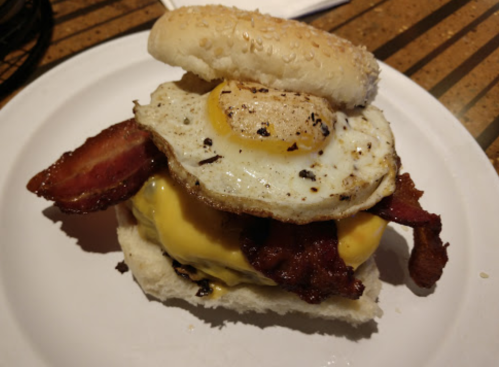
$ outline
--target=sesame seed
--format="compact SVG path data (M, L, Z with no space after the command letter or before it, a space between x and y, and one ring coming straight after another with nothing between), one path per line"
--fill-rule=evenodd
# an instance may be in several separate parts
M218 59L221 55L222 57L223 51L223 49L219 47L219 49L218 47L215 51L215 55Z
M291 53L291 54L286 56L286 55L282 57L284 62L287 63L291 62L291 61L295 60L296 56L296 54L295 53Z
M307 54L305 54L305 58L307 61L311 61L314 57L315 55L314 51L311 51Z
M212 45L210 40L206 38L202 38L199 42L199 46L207 50L212 47L210 46Z

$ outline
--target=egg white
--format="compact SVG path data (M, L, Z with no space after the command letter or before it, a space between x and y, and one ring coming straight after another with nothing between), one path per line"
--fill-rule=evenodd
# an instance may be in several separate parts
M334 120L326 144L305 154L299 154L295 152L271 153L254 145L240 145L217 131L211 122L208 107L209 92L214 86L188 74L182 81L162 84L152 95L150 105L135 106L136 120L152 133L155 142L168 156L170 173L193 194L203 201L216 208L238 213L246 213L301 224L321 220L343 218L370 207L393 192L397 167L393 136L389 124L380 110L373 106L345 111L334 111ZM287 109L289 115L293 114L292 109Z

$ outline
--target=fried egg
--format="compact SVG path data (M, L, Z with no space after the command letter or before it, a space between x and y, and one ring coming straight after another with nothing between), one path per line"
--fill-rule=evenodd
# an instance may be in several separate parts
M240 214L245 213L300 224L321 220L340 219L369 208L394 191L397 161L391 129L381 111L374 106L342 111L333 109L328 100L308 94L291 92L270 88L257 83L230 80L208 83L188 73L180 81L162 84L152 95L150 105L135 105L136 121L151 132L156 145L167 154L170 174L192 194L214 208Z

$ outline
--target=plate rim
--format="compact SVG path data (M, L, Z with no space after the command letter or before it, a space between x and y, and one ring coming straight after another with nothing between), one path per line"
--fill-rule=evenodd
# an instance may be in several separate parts
M112 47L119 48L121 45L145 40L149 31L144 31L104 43L79 54L67 60L46 73L29 85L4 106L0 112L0 121L5 121L5 117L17 113L16 109L23 101L33 99L44 90L47 84L51 83L54 77L67 72L73 65L95 57L99 58L102 50ZM494 170L487 157L483 151L465 128L443 105L420 86L391 67L380 62L383 74L387 74L389 78L396 74L399 79L402 75L402 83L407 83L413 88L417 88L424 97L423 100L430 100L439 104L439 112L447 119L454 120L452 127L455 134L467 144L481 168L483 174L478 185L482 190L491 190L494 194L495 201L499 201L499 178ZM15 168L9 160L3 157L1 165L6 173L0 177L0 203L3 203L7 179ZM0 141L4 147L12 148L15 139L6 139L11 136L8 130L8 124L4 123L0 127ZM0 304L4 304L4 285L0 274ZM10 323L3 314L0 318L0 323L15 328L15 324ZM41 127L35 123L31 122L32 134ZM18 338L23 342L29 343L25 341L22 331L11 340ZM484 335L499 338L499 331L494 334ZM23 140L29 140L30 134L25 134ZM469 198L464 198L469 205ZM4 226L3 220L1 224L3 230ZM484 204L491 205L489 201ZM41 363L37 358L36 362ZM483 298L483 294L478 295Z

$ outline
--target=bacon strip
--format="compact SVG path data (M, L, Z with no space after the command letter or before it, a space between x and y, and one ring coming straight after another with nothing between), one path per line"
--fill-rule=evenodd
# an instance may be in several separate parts
M59 207L65 213L83 214L104 209L127 199L136 193L151 174L166 163L166 158L154 145L148 132L140 130L134 118L111 126L95 136L88 139L83 145L72 152L64 153L57 162L33 177L27 185L28 190L48 200L55 201L55 205Z
M355 279L353 269L345 264L338 253L338 241L335 221L313 223L305 225L299 225L287 224L272 220L259 220L255 226L251 226L243 232L240 240L243 253L254 268L273 280L282 288L295 293L306 302L313 304L318 304L334 294L351 299L357 299L363 294L364 286L360 280Z
M406 173L397 177L396 189L393 195L385 198L368 211L373 214L377 215L386 220L391 221L414 228L414 245L409 262L409 270L411 277L418 286L426 288L431 288L440 278L444 268L448 260L447 251L448 243L444 244L440 238L440 234L442 227L440 216L435 214L429 213L422 208L419 202L419 198L423 195L423 191L417 190L409 174Z

